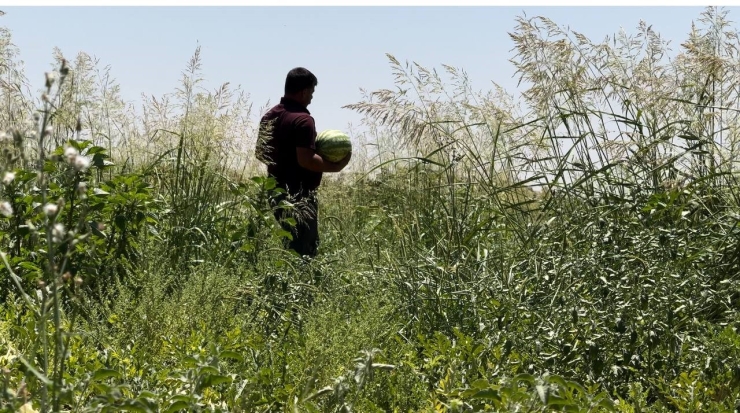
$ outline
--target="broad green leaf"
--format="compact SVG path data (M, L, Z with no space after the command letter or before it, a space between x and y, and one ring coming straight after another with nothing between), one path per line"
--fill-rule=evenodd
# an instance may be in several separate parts
M113 377L119 378L122 376L121 375L118 371L114 370L106 369L100 369L96 371L95 371L93 375L93 380L104 380Z

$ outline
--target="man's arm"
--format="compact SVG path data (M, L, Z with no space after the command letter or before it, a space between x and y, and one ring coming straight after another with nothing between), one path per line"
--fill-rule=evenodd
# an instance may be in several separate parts
M297 147L297 159L300 166L309 170L316 172L340 172L348 164L351 157L351 153L342 160L336 163L325 160L319 155L315 153L312 149L303 147Z
M340 172L348 163L351 157L351 153L341 161L336 163L325 160L319 155L315 153L315 143L316 133L314 121L311 116L304 116L296 122L297 135L296 136L296 150L297 160L300 166L314 172Z

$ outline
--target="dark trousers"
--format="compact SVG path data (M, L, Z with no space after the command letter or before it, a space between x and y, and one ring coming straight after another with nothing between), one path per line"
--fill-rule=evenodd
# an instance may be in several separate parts
M276 197L272 198L270 202L274 212L274 216L284 230L290 232L292 236L292 240L284 239L283 245L287 249L292 249L300 255L312 257L316 256L319 244L318 221L318 202L315 193L304 193L285 194L281 194ZM286 200L294 205L291 209L276 208L282 200ZM283 220L290 217L296 221L296 225L292 226Z

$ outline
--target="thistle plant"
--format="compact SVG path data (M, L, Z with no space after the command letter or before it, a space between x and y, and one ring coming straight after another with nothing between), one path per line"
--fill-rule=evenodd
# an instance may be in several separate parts
M10 236L10 242L0 255L14 287L14 293L21 297L28 311L39 326L37 340L26 348L27 353L17 356L25 369L26 390L38 401L41 412L60 411L64 403L69 403L65 379L69 346L77 314L76 307L80 305L82 287L87 274L77 269L71 259L74 253L83 248L90 235L90 229L87 223L90 171L93 161L101 166L102 152L89 149L89 143L71 139L65 147L54 147L55 101L62 92L70 72L66 60L62 60L58 70L46 73L41 107L33 116L32 129L10 131L14 142L4 148L2 206L6 231ZM82 125L78 119L75 132L79 135ZM26 163L32 168L22 168Z

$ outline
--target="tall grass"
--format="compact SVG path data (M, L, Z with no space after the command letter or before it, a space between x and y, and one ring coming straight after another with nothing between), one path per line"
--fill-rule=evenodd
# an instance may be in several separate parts
M522 95L529 112L519 116L503 109L512 106L504 93L473 94L463 71L446 66L447 82L434 70L402 63L389 55L399 90L382 90L349 107L367 115L368 121L389 125L389 133L407 137L397 143L408 151L403 156L422 160L411 169L399 169L374 181L387 194L379 204L391 205L401 229L392 275L400 294L398 298L424 334L459 329L474 336L500 331L499 344L527 355L527 372L548 371L599 383L624 398L637 384L649 389L649 399L678 407L650 377L658 372L671 384L683 378L695 357L685 354L689 348L706 349L708 337L688 327L689 320L712 330L735 322L733 277L735 262L734 226L737 194L734 165L728 155L734 144L736 94L727 86L733 83L737 40L723 12L709 7L699 20L708 27L693 30L683 53L668 61L665 42L643 22L634 38L623 33L598 45L576 32L565 31L546 18L519 19L516 32L511 34L517 50L512 61L526 87ZM710 363L702 371L710 381L724 368ZM734 384L719 384L723 400L735 391Z
M497 85L489 92L475 92L464 70L444 65L441 72L388 57L396 88L372 92L346 107L364 115L364 133L357 133L351 170L327 179L320 194L322 253L309 263L278 247L286 233L275 222L267 198L277 195L273 181L263 178L253 156L256 116L246 94L226 84L214 91L202 90L200 49L188 61L177 90L161 97L146 96L139 111L123 103L111 70L83 52L72 60L55 51L56 68L40 100L30 94L8 31L3 31L0 127L6 131L3 171L15 174L2 186L4 258L0 315L0 406L7 411L339 411L545 411L569 408L578 411L729 411L736 407L739 384L737 194L735 179L737 40L724 10L708 7L675 57L668 59L667 44L643 22L633 37L623 32L598 44L543 17L517 19L512 60L524 86L519 100Z

